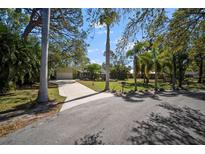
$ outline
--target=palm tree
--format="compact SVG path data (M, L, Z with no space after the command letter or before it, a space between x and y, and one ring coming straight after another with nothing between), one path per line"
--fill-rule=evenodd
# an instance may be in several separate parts
M169 51L167 47L165 46L163 50L164 50L164 51L160 53L158 57L160 65L161 65L162 70L163 74L166 74L170 77L171 81L170 79L170 84L172 84L173 78L173 70L172 57L172 53L170 52Z
M159 50L154 49L150 50L152 51L153 60L154 64L155 80L155 91L159 90L158 89L158 70L159 62L157 57L158 51Z
M152 56L151 52L146 52L144 53L139 56L140 62L142 66L143 69L144 79L146 79L146 83L148 86L150 75L150 73L153 68L154 65Z
M133 72L135 87L135 91L137 91L137 75L140 71L140 66L139 59L138 55L142 53L142 50L144 46L143 42L138 42L134 45L133 49L129 50L127 53L127 57L133 57Z
M109 85L110 73L109 75L110 71L109 69L110 65L110 28L112 24L116 21L117 21L118 17L117 13L112 9L111 9L105 8L107 9L103 9L103 12L100 16L100 23L101 25L105 24L106 26L107 35L106 40L106 76L105 91L108 91L109 89Z
M48 8L46 8L41 10L42 16L42 54L41 59L40 76L40 85L38 97L38 102L47 102L48 100L48 52L49 38L49 34L50 16L50 9Z
M155 92L158 91L158 74L160 70L159 55L160 46L163 40L162 35L161 37L160 35L156 37L155 41L152 42L151 40L150 44L151 50L153 62L154 63L155 79Z

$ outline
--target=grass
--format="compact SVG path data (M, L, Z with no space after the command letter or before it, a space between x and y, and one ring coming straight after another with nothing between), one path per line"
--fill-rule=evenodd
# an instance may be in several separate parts
M26 87L12 91L11 91L3 96L0 96L0 115L2 112L2 115L6 113L7 114L8 112L8 115L4 116L1 117L6 119L2 120L4 121L0 121L0 136L3 136L16 130L24 127L28 125L37 120L51 116L56 114L60 109L62 105L62 101L63 103L65 99L66 98L59 95L58 86L53 84L49 84L48 93L49 97L49 101L48 104L52 104L54 102L53 106L46 108L42 108L47 106L45 105L47 104L42 104L39 111L34 110L40 106L33 105L37 103L38 89L38 85L33 85L32 87L26 88ZM24 111L22 114L18 115L19 114L16 115L17 111L18 111L20 110ZM12 114L11 118L8 116Z
M30 88L26 88L18 89L14 91L10 91L9 93L2 96L0 96L0 112L2 112L14 109L19 106L22 106L27 104L29 105L33 103L36 103L36 101L38 93L38 85L34 85L34 86ZM50 84L48 90L49 99L52 100L54 100L56 102L63 102L65 98L59 95L58 89L57 85Z
M105 87L105 81L88 81L80 80L79 82L84 85L94 90L100 92L98 91L103 91ZM183 84L183 87L188 90L205 90L205 84L202 84L198 83L196 79L188 79L190 80L186 83L188 84ZM149 84L147 85L143 83L143 79L138 79L137 82L137 87L139 91L152 90L154 90L154 80L150 80ZM123 82L121 81L110 81L110 90L121 91L122 89L120 82ZM134 80L132 79L127 79L129 80L125 80L126 84L124 87L124 91L127 92L131 90L134 90ZM165 90L170 90L172 89L172 85L168 82L164 82L161 80L159 80L158 83L158 88L162 88Z
M105 86L105 81L86 81L80 80L82 81L78 81L82 84L96 91L100 91L104 90ZM138 79L137 82L138 91L139 90L154 90L154 80L150 80L150 83L147 85L144 84L142 79ZM122 81L110 81L110 90L112 90L121 91L122 89L120 82ZM129 79L125 81L126 83L125 88L124 86L124 91L126 92L132 90L134 90L134 81L133 79ZM171 89L171 85L167 82L163 83L162 81L159 81L159 85L158 83L159 88L163 88L163 89L167 90Z
M189 90L205 90L205 84L198 83L197 81L188 81L190 82L183 87Z

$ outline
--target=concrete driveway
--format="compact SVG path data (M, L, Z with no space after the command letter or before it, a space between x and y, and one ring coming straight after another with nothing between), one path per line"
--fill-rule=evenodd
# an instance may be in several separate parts
M77 82L73 80L59 80L55 82L59 85L59 93L61 96L65 96L66 98L65 102L66 101L72 100L74 99L88 95L91 95L97 93L97 92Z
M76 106L59 113L57 116L46 120L39 121L33 124L5 137L0 138L0 144L205 144L205 104L204 93L164 93L160 94L156 97L153 97L152 94L140 94L129 95L120 97L114 96L102 99L100 99Z
M100 93L93 90L79 83L74 80L57 80L51 82L58 84L59 88L59 93L61 96L65 96L66 98L65 102L62 107L60 111L62 112L63 111L79 105L92 101L104 98L111 97L113 96L113 94L104 92L100 92Z

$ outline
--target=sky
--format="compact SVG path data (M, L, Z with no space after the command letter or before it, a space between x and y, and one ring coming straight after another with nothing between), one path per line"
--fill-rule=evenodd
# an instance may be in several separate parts
M95 63L102 64L104 61L105 63L105 58L103 54L105 50L106 34L106 27L102 26L97 26L96 24L94 32L89 35L86 41L89 45L88 49L88 53L87 53L91 63ZM118 39L121 37L125 27L128 22L128 19L123 19L112 27L111 26L110 35L110 46L112 51L114 51L115 50ZM167 9L167 14L170 19L175 9ZM137 34L137 38L141 38L140 37L141 33ZM133 42L130 42L130 44L133 44ZM91 38L92 37L94 38Z

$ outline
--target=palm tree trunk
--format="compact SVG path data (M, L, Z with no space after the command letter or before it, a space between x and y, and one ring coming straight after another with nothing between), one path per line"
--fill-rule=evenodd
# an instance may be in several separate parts
M203 57L200 62L199 69L199 76L198 83L202 83L203 69Z
M156 60L155 62L155 92L158 91L158 76L157 67Z
M110 27L111 26L107 25L107 32L106 47L106 77L105 90L108 91L109 89L109 83L110 73L109 69L110 65Z
M50 16L50 9L43 9L41 10L42 16L42 52L41 59L40 76L40 87L38 97L38 102L47 102L48 100L48 54L49 38L49 34Z
M155 78L155 92L159 91L158 90L158 78L157 65L157 57L156 53L157 55L156 51L157 52L154 48L152 52L153 52L154 61L154 65L155 75L154 74Z
M179 75L178 79L179 83L178 81L178 87L181 88L182 88L183 76L183 69L182 62L180 57L177 58L179 58L178 63L178 67L179 71L178 75Z
M173 74L172 79L172 89L175 90L176 90L175 83L176 85L176 58L174 54L172 59L173 63L173 71L172 76Z
M133 69L134 75L134 79L135 87L135 91L137 91L137 80L136 67L136 58L137 60L136 55L134 55L133 67L134 71Z

